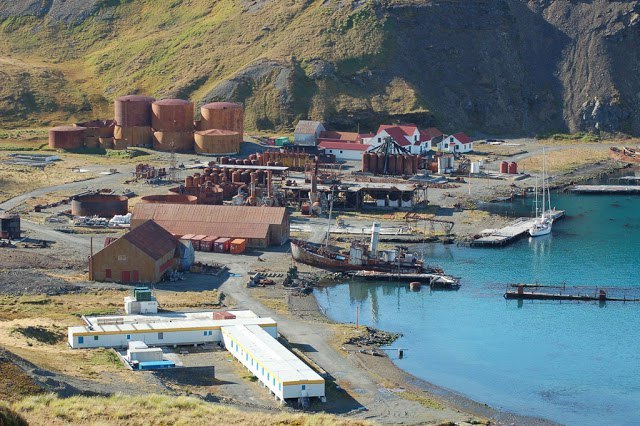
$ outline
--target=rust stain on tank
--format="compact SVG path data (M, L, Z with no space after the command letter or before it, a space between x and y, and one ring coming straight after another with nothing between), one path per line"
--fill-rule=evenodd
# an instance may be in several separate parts
M239 103L225 102L215 102L206 104L201 107L201 117L200 130L218 129L235 131L239 133L241 138L243 137L243 119L244 121L243 105Z
M83 148L85 135L87 129L85 127L73 126L60 126L49 129L48 136L49 136L48 143L50 148L57 149L72 149Z
M177 99L166 99L157 101L152 104L152 128L157 132L189 132L194 130L194 104L189 101Z
M128 95L117 98L114 103L115 120L117 125L124 127L147 127L151 126L151 104L156 100L154 98L146 96L132 95Z

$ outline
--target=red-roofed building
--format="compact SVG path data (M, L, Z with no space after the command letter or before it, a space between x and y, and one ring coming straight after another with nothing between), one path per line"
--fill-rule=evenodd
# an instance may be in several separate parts
M318 144L318 149L323 149L326 154L333 154L339 160L361 160L363 153L372 148L372 146L366 144L351 142L344 142L328 140L323 140Z
M443 139L438 145L438 149L442 151L454 153L465 153L469 152L473 150L473 140L463 132L459 132L445 137Z
M418 129L418 126L411 124L403 125L381 125L375 135L367 142L374 147L381 145L385 138L390 137L399 145L403 147L413 154L421 154L431 150L433 145L438 143L442 137L442 132L435 128L429 128L425 130Z

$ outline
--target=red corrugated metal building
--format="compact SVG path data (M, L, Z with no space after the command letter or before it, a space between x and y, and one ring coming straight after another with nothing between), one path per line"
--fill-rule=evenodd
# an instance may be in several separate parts
M175 257L178 240L163 228L152 221L146 221L109 244L93 255L89 264L90 276L91 280L130 283L158 283L166 272L175 268L177 263Z
M224 206L216 205L186 205L155 203L151 204L139 204L134 207L130 226L135 229L147 220L153 220L172 234L183 235L189 234L215 236L220 238L247 239L246 247L263 247L285 244L289 239L289 216L285 208L279 207Z

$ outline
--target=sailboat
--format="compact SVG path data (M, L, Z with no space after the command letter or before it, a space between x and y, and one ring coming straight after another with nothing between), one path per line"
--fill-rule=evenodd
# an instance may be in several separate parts
M550 197L548 187L546 193L547 197L545 197L545 185L546 177L545 179L546 167L546 154L543 147L543 160L542 183L542 208L539 216L538 217L537 198L537 183L536 186L536 219L533 225L529 230L529 233L531 237L543 236L551 233L553 218L550 208ZM545 198L548 198L547 204L548 212L545 208Z

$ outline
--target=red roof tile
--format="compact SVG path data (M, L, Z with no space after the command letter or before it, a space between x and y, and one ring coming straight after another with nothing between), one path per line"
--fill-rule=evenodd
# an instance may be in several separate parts
M473 142L473 140L463 132L461 132L451 135L452 136L456 138L459 141L464 144L467 144Z
M123 235L121 238L125 239L155 260L162 258L169 252L175 251L178 241L174 236L152 220L148 220L141 225Z
M393 126L395 127L390 127L383 129L399 145L403 147L412 144L407 139L407 135L399 126Z
M327 139L336 141L351 142L355 142L360 140L360 136L358 133L352 132L325 131L320 133L319 139Z
M337 149L341 150L362 151L366 151L370 146L365 144L348 142L338 142L323 140L318 144L318 148L325 149Z

